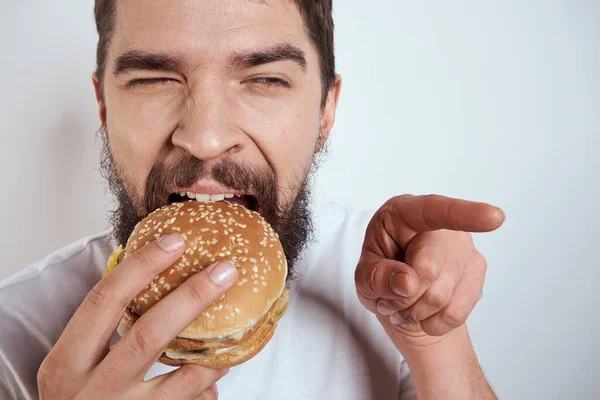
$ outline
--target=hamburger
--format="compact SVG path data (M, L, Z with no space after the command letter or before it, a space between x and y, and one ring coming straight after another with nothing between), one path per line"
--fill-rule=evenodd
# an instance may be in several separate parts
M273 336L278 322L287 309L288 291L286 287L287 261L277 234L262 216L242 205L225 200L207 203L196 201L177 202L155 210L136 225L125 246L115 250L109 258L105 275L138 249L164 235L180 233L187 245L184 254L173 264L154 278L128 305L118 327L119 336L124 336L137 319L191 276L218 261L227 260L233 263L238 270L238 280L225 294L192 322L172 341L159 358L159 362L172 366L195 364L211 368L226 368L243 363L259 353Z

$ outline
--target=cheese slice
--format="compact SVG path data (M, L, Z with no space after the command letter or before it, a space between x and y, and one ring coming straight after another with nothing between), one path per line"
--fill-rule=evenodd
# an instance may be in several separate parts
M107 267L103 273L102 272L102 277L104 277L110 272L118 265L121 260L124 253L124 250L122 245L121 245L111 253L108 259L107 263Z

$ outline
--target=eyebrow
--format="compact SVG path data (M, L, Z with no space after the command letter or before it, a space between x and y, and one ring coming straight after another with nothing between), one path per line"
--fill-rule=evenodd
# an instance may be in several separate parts
M179 72L183 69L184 65L180 56L173 54L163 54L151 53L135 50L131 50L117 57L113 73L116 76L134 70L145 70L164 71Z
M113 73L115 76L136 70L166 71L173 72L182 72L185 68L185 64L182 56L174 53L152 53L136 50L131 50L117 57ZM307 62L305 52L296 46L289 44L280 44L260 50L245 53L237 53L232 56L229 61L231 68L239 70L258 66L279 61L284 61L288 60L294 62L300 66L304 72L307 70Z
M290 44L280 44L261 50L248 53L238 53L233 55L230 60L231 66L236 69L244 69L270 63L280 61L291 61L297 63L305 72L307 68L306 56L303 50Z

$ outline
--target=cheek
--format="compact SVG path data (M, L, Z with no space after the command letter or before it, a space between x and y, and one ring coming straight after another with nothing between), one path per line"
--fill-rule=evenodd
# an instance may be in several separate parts
M294 188L305 176L313 157L319 131L320 103L313 101L312 96L300 97L290 97L283 99L271 99L262 102L256 101L251 103L237 102L234 107L240 119L239 123L259 149L266 161L274 168L279 186L285 188Z
M155 163L162 149L176 125L177 105L176 101L167 101L159 97L135 98L121 95L117 96L107 93L107 128L111 152L115 162L127 183L138 196L143 195L150 170Z

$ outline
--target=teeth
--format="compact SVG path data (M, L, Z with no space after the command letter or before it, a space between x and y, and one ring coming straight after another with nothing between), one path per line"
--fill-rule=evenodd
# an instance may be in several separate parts
M225 196L224 194L211 194L210 197L210 201L220 201L224 200Z
M203 194L191 192L181 192L178 194L182 197L186 197L190 199L194 199L201 202L210 202L221 201L225 199L229 199L234 197L240 197L244 195L240 194L235 194L231 193L223 194Z
M211 201L210 195L208 194L195 194L195 199L198 201L203 202L207 202Z

